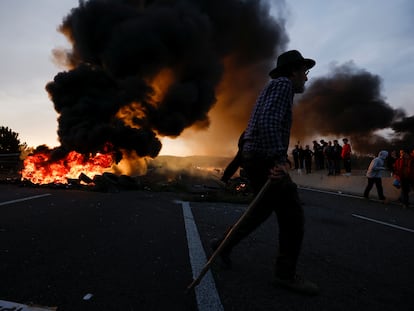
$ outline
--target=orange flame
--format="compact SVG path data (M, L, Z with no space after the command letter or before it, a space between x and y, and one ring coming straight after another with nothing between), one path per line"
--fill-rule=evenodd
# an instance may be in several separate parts
M151 85L151 86L153 90L152 99L153 103L155 104L163 101L164 97L168 90L168 89L172 84L175 80L176 78L173 70L169 68L165 68L158 72L157 75L151 80L146 81Z
M118 119L123 120L124 124L129 126L133 128L139 128L139 127L134 121L135 118L142 119L144 119L146 114L144 111L144 108L141 103L137 102L133 102L128 105L121 107L117 113L116 116Z
M109 169L114 161L112 153L104 154L99 153L92 157L87 157L72 150L65 158L54 162L50 162L50 155L46 152L41 152L27 157L24 161L24 167L21 172L22 180L28 180L35 184L48 184L52 183L67 184L69 179L77 179L81 173L83 173L92 179L96 174L101 174Z
M164 68L153 77L151 78L147 78L146 81L152 88L152 91L147 102L155 107L160 104L163 100L169 88L172 84L176 78L173 70L168 68ZM139 102L132 102L120 108L116 115L117 119L123 120L124 124L129 126L133 128L141 128L133 119L140 119L145 120L147 113L145 107Z

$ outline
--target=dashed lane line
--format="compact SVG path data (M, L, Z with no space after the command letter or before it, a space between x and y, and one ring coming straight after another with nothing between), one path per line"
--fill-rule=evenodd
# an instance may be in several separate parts
M182 205L184 220L188 244L190 261L192 268L193 278L196 278L200 273L207 261L207 258L203 248L199 234L191 209L189 202L177 201L175 202ZM217 291L211 271L208 271L198 286L194 288L199 311L223 311L224 309Z
M2 202L0 202L0 206L16 203L25 201L35 199L44 197L52 195L49 193L47 193L45 194L33 196L28 197L14 200Z
M409 232L414 233L414 230L412 229L411 229L396 225L384 222L370 218L355 214L352 214L352 216L358 218L369 221L380 224L394 228L405 231Z
M400 226L384 222L370 218L355 214L350 214L354 217L362 219L376 223L391 227L405 231L409 232L414 233L414 229L407 228ZM343 193L339 191L335 192L336 191L329 191L311 188L305 187L299 187L299 189L328 194L332 194L337 195L348 197L362 199L360 198L364 199L363 197L354 195L346 194Z
M27 311L48 311L57 310L57 308L55 307L49 308L51 307L32 306L8 301L0 300L0 311Z
M359 199L363 198L363 197L355 195L349 194L344 193L340 191L334 191L324 190L308 187L298 186L299 189L304 190L316 192L327 194L337 195L345 197L357 198Z

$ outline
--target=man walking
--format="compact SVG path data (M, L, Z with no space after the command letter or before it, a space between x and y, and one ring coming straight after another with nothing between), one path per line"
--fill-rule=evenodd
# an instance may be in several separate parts
M382 181L381 177L382 173L385 169L385 161L388 156L388 152L384 150L379 152L378 156L371 161L366 174L368 181L368 183L364 191L364 197L367 198L369 197L369 194L374 184L376 185L377 192L378 194L378 198L386 204L386 199L383 192Z
M260 191L270 177L272 182L263 195L261 199L245 220L229 236L226 244L221 253L222 260L229 265L231 264L230 254L232 249L244 238L252 232L269 217L274 211L277 216L279 228L279 248L275 266L274 285L304 294L318 294L318 289L317 285L298 276L296 272L296 268L304 233L304 214L297 190L297 186L290 178L287 167L287 152L289 144L292 115L293 98L295 93L303 93L308 72L315 64L315 60L304 58L297 50L291 50L280 55L277 60L277 66L269 74L272 80L268 82L260 94L251 115L245 132L242 153L243 166L256 194ZM224 237L212 243L213 249L217 249Z

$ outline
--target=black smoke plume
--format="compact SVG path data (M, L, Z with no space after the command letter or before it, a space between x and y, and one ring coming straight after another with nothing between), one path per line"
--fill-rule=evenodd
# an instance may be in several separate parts
M259 76L266 77L267 72L274 62L274 58L285 46L288 40L284 27L284 20L276 21L269 13L269 2L262 0L156 0L152 1L122 0L91 0L81 2L64 19L59 29L73 45L70 51L54 51L69 67L68 71L58 73L46 86L58 115L58 133L61 150L85 153L95 153L111 146L116 151L122 150L135 151L139 157L156 157L161 149L159 137L166 136L175 137L180 135L184 129L194 126L205 129L210 125L209 112L217 102L217 88L222 81L225 70L225 60L230 61L234 68L248 68L258 63L263 69Z
M302 140L306 138L318 138L318 136L329 136L337 139L348 138L357 152L364 154L374 154L381 149L394 149L406 144L412 139L414 134L413 117L407 117L402 109L394 109L381 94L382 81L380 77L357 67L354 63L350 62L343 65L334 67L327 76L315 79L311 82L303 96L298 100L294 109L294 122L292 133L295 139ZM389 129L394 131L392 138L379 135L377 130Z

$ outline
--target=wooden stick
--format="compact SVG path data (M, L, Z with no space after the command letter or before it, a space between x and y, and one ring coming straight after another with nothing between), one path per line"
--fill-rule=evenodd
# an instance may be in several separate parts
M224 239L219 246L213 253L199 274L199 276L195 279L192 282L187 288L187 293L200 283L205 274L207 273L210 267L213 262L228 243L229 239L234 231L239 227L244 220L250 213L261 199L271 183L271 179L268 179L267 181L253 200L249 205L247 209L244 213L239 219L231 228Z

